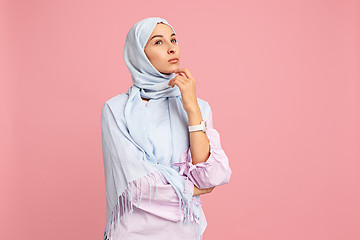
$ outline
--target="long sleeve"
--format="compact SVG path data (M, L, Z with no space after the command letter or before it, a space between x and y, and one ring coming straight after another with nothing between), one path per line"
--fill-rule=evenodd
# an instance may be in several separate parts
M145 176L139 179L133 186L133 192L138 194L132 196L132 200L134 205L139 208L145 211L166 219L174 221L180 221L184 217L181 211L180 212L178 207L179 203L179 199L176 193L173 188L166 179L160 172L156 172L152 177ZM187 183L185 191L190 191L192 196L194 191L194 184L190 180L183 176ZM193 198L194 204L199 204L198 199ZM138 200L141 193L141 201ZM148 182L151 181L151 184Z
M208 188L225 184L229 182L232 172L230 167L228 158L221 146L220 135L217 130L213 128L213 121L211 107L210 112L207 121L207 126L208 128L206 132L210 145L210 155L206 161L193 165L192 162L190 147L187 148L182 154L179 162L173 164L180 167L180 174L189 178L194 184L194 185L200 189Z
M137 180L136 185L133 186L134 193L139 192L142 188L142 199L140 204L138 200L137 195L133 195L133 212L129 217L128 222L126 225L121 221L121 227L116 230L113 239L120 240L120 239L143 240L147 240L170 239L174 240L193 239L198 239L197 234L199 230L197 225L201 221L200 231L202 235L207 225L207 222L202 209L200 215L201 220L191 215L190 220L196 222L197 224L184 224L182 223L184 216L178 208L179 199L172 187L163 175L159 172L155 172L150 180L143 177ZM185 191L190 191L193 195L194 184L187 178L187 186ZM194 205L201 206L202 202L194 196L192 200ZM147 181L152 181L151 188ZM193 208L189 211L193 213ZM103 240L108 240L105 236ZM154 199L155 193L157 197ZM151 199L151 203L150 205L149 199ZM157 189L154 188L155 184Z

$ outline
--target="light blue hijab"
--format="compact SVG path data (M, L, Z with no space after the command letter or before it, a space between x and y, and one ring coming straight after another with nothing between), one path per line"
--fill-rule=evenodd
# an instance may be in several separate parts
M194 212L194 218L199 219L201 207L193 204L191 191L185 191L187 183L183 176L179 175L179 167L172 164L180 161L181 154L189 147L188 117L183 107L180 90L176 85L172 89L167 83L175 77L175 73L167 74L160 73L151 63L144 52L145 45L156 25L161 22L170 26L175 33L174 29L164 18L150 17L137 22L129 31L126 38L124 53L125 62L131 74L133 83L126 93L120 94L108 100L103 106L101 123L102 129L103 156L106 182L107 206L107 223L104 235L105 240L105 235L111 240L112 234L119 221L119 216L126 212L132 213L131 195L133 195L131 186L138 179L145 176L153 179L155 171L160 171L173 187L180 200L179 205L185 216L184 223L190 219L190 212ZM198 99L199 106L202 114L208 114L210 109L204 100ZM141 97L150 99L146 107ZM200 229L201 222L198 227L198 239L202 239ZM201 200L199 195L194 197Z

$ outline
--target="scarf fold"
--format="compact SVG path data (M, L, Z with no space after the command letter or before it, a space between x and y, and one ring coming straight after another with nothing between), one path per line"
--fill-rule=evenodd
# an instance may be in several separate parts
M120 217L126 213L131 213L133 209L131 201L133 195L138 193L131 193L132 185L141 177L151 177L155 171L161 172L174 189L179 198L179 208L185 214L184 223L191 219L190 212L194 214L194 218L199 219L201 210L198 204L194 204L190 191L185 191L186 181L179 173L179 167L172 164L180 161L181 154L189 147L188 117L183 107L180 90L175 84L174 89L167 85L170 80L175 77L175 73L167 74L160 73L151 63L145 54L144 48L151 34L157 23L162 22L170 26L175 33L173 27L164 19L156 17L150 17L136 23L127 34L124 51L124 59L132 77L133 84L126 93L120 94L108 100L103 106L101 118L103 153L107 201L107 222L104 234L104 239L113 239L113 234L120 221ZM171 141L170 148L168 157L161 155L158 148L159 142L155 142L152 134L156 134L157 138L163 141ZM163 126L162 131L156 132L152 131L155 127L150 119L152 115L157 116L163 116L157 124ZM146 107L141 97L150 99ZM204 105L199 104L200 108L204 113ZM201 234L198 230L198 239L201 239ZM200 200L200 195L193 197Z

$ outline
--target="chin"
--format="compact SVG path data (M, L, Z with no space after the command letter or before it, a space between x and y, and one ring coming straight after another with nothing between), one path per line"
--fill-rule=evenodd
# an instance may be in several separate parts
M177 64L175 68L175 65L173 68L162 71L160 72L164 74L169 74L173 73L179 68Z
M168 75L172 74L175 70L171 72L162 72L160 73Z

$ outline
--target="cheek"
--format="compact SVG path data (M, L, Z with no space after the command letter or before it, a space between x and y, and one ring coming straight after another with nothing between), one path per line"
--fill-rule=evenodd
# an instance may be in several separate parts
M155 51L153 55L155 60L156 61L160 62L164 61L165 58L166 60L166 56L163 51Z
M158 66L158 67L166 62L167 62L168 58L167 53L166 55L166 50L165 50L158 48L155 48L151 49L147 49L146 56L147 54L148 58L152 64Z
M152 48L150 47L148 47L145 52L146 55L151 62L155 60L157 57L156 51Z
M148 51L147 54L148 59L152 62L152 63L157 61L158 57L158 53L157 55L156 51Z

